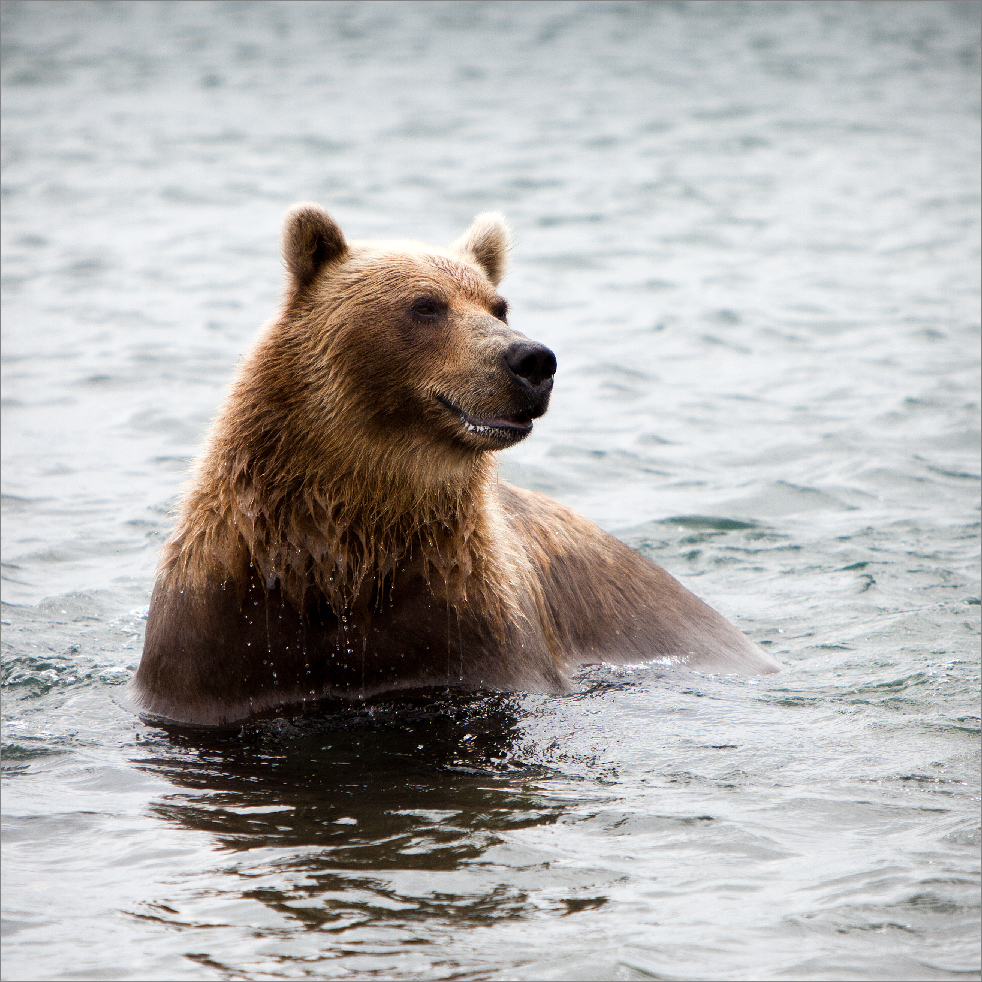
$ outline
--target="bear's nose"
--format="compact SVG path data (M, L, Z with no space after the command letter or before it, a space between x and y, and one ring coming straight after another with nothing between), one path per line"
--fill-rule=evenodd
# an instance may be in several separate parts
M551 378L555 374L557 363L554 353L547 347L539 343L528 341L519 341L512 344L505 352L504 359L510 373L534 387L538 387Z

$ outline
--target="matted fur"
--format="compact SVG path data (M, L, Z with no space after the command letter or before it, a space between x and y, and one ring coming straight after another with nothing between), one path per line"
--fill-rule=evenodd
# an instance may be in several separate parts
M158 570L143 658L131 689L146 712L194 723L223 723L333 695L357 695L421 685L448 684L474 688L563 690L566 670L592 660L637 661L663 656L720 670L772 671L777 665L670 576L566 508L496 480L493 453L527 434L548 404L555 358L504 323L505 305L494 288L504 271L510 239L500 215L483 214L457 242L443 249L412 242L348 242L335 221L316 205L303 204L287 214L283 244L288 282L283 312L266 329L243 366L210 435ZM529 353L538 368L526 377L515 372Z

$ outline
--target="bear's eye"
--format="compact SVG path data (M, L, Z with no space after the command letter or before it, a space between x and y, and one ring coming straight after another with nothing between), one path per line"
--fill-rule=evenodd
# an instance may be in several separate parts
M443 314L446 308L445 304L435 298L428 296L422 296L415 299L412 303L409 309L412 316L421 320L434 320Z
M499 320L505 322L507 321L508 303L504 299L499 297L493 305L491 309L493 315Z

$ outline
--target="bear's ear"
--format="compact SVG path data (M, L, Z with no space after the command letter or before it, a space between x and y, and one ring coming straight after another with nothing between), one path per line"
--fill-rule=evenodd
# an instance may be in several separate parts
M496 212L486 212L478 215L464 235L451 244L450 249L477 264L485 273L496 287L503 277L507 267L509 251L511 247L511 234L503 216Z
M330 215L317 203L301 203L291 208L285 219L282 237L283 253L294 293L299 293L309 286L326 264L338 261L347 255L348 247L341 229Z

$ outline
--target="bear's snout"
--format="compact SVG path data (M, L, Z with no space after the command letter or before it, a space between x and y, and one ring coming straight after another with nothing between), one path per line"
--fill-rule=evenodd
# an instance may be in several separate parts
M537 395L547 393L551 390L553 378L557 367L557 360L552 350L540 343L524 340L515 342L507 348L503 355L505 364L510 374L522 384L534 390Z

